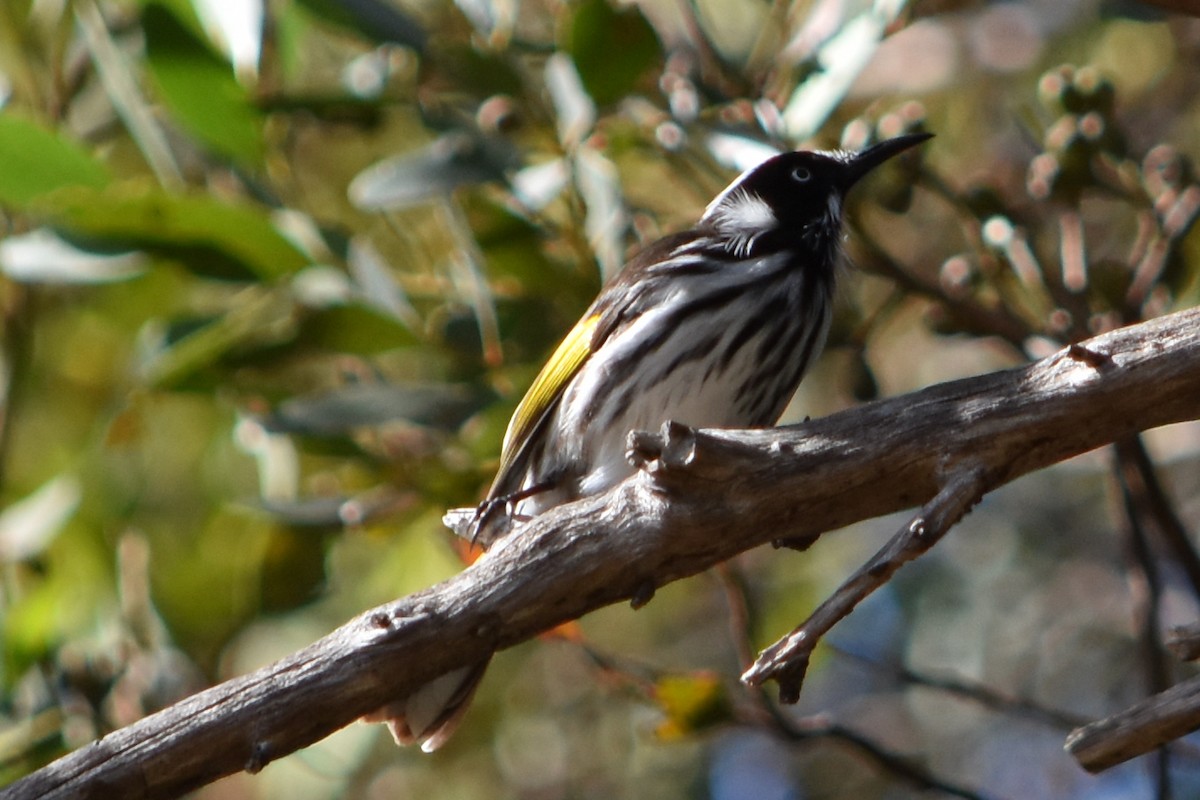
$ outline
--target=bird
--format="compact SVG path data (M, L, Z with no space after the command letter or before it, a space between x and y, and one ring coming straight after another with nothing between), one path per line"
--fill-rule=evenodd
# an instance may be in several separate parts
M886 161L932 138L932 133L915 132L883 140L859 151L793 151L777 154L742 173L709 203L695 227L657 240L638 252L605 286L550 357L514 411L504 438L498 470L484 501L473 509L452 509L444 519L449 528L486 549L507 535L519 535L522 522L561 504L608 490L634 472L625 454L630 431L655 430L668 420L697 428L747 428L774 425L823 347L830 325L843 239L842 224L846 194L861 178ZM387 724L398 744L417 744L430 753L446 742L465 713L490 659L443 675L368 717Z

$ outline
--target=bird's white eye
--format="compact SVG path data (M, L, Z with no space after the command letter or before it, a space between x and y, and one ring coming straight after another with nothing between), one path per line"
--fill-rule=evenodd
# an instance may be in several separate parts
M791 171L791 176L794 181L798 183L807 183L812 177L812 172L807 167L801 166L797 166Z

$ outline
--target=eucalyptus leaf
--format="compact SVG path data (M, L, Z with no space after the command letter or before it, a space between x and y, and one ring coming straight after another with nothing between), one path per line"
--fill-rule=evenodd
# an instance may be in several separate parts
M146 39L146 64L172 117L207 146L216 152L245 164L259 164L263 155L262 116L234 76L231 65L199 39L166 8L158 4L149 4L144 11L143 23Z
M498 33L510 33L516 21L517 11L517 4L500 0L455 0L455 4L477 31L485 37L492 38Z
M615 164L598 150L588 146L581 146L576 153L575 168L577 185L587 207L585 227L589 240L600 264L602 274L606 279L615 274L622 264L624 256L624 234L628 221L625 209L619 174Z
M347 260L348 267L358 287L360 297L363 303L393 318L411 330L418 331L421 327L421 319L409 301L407 296L380 254L367 238L359 236L351 240Z
M75 512L81 499L82 491L80 481L72 475L59 475L44 484L32 493L0 511L0 561L7 562L26 560L37 556L46 548Z
M256 70L261 56L265 8L265 0L240 0L236 3L225 0L192 0L193 7L206 26L215 31L215 36L224 47L228 56L237 70Z
M349 499L342 496L288 500L265 500L258 503L261 508L281 521L291 526L302 528L333 529L344 527L341 511Z
M617 11L609 0L586 0L576 7L569 27L565 49L572 57L588 92L597 103L604 105L616 102L632 91L638 80L663 57L657 36L636 5Z
M523 168L512 176L511 185L514 193L523 206L534 211L541 211L562 193L570 181L570 167L564 158L556 158L543 163Z
M391 5L377 0L298 0L299 4L322 19L350 29L375 42L386 42L404 45L422 52L426 47L427 34L423 26L413 17Z
M427 146L414 152L382 160L359 173L349 187L349 200L361 209L378 211L403 208L447 194L460 186L504 180L504 171L515 164L515 153L505 141L460 131L444 135Z
M39 200L35 208L63 235L77 243L114 248L138 249L176 260L197 274L219 278L268 280L296 273L308 264L308 259L273 226L268 211L253 205L221 202L211 196L170 194L155 187L141 184L124 184L101 191L83 188L65 189Z
M110 180L109 170L78 144L14 112L8 111L0 113L0 202L22 207L40 196L63 187L81 186L97 189L105 186Z
M777 147L761 141L736 134L717 131L709 134L704 141L709 151L721 164L741 172L751 169L780 152Z
M158 347L152 347L142 365L141 373L147 385L157 388L168 388L180 385L200 371L216 364L224 359L245 354L248 350L277 345L295 338L297 324L294 303L286 293L277 291L243 293L236 304L224 314L196 325L189 325L185 335L174 337L165 330L159 338Z
M849 20L817 50L816 57L820 69L814 72L794 90L783 110L784 129L790 141L799 142L809 138L816 132L846 95L852 85L874 54L889 28L906 5L908 0L875 0L871 7Z
M586 92L577 69L568 55L558 52L547 59L544 70L546 87L555 108L560 142L569 150L577 144L590 132L596 121L596 107L592 99Z
M429 60L430 70L440 79L458 87L460 91L469 92L479 97L488 97L496 95L519 95L522 91L523 81L520 75L502 52L484 51L465 44L448 43L434 52Z
M75 246L46 229L38 229L29 233L0 240L0 271L15 281L29 283L60 284L78 284L105 283L125 279L141 273L145 260L139 253L127 252L113 254L89 251Z
M417 344L421 341L408 329L391 316L357 302L351 297L349 302L307 310L301 319L295 342L298 346L323 351L361 355L373 355Z

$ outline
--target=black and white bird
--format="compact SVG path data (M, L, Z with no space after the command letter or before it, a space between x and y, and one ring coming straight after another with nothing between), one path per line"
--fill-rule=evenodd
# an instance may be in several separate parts
M699 428L761 427L775 423L824 344L829 327L842 240L842 216L847 191L876 166L932 137L918 132L883 141L859 152L790 152L776 155L742 174L712 200L694 228L662 238L643 249L615 275L549 359L514 412L504 440L499 469L485 501L477 508L450 511L445 522L458 533L487 547L505 535L520 535L520 522L566 502L605 491L633 473L625 455L628 434L634 430L655 430L668 420ZM387 722L398 742L436 750L454 730L485 670L487 661L442 676L411 695L380 710L371 718Z

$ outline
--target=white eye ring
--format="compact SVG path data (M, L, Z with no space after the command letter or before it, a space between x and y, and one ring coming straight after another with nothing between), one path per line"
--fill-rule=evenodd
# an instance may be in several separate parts
M798 183L805 183L812 179L812 172L808 168L801 166L796 166L791 173L791 178Z

